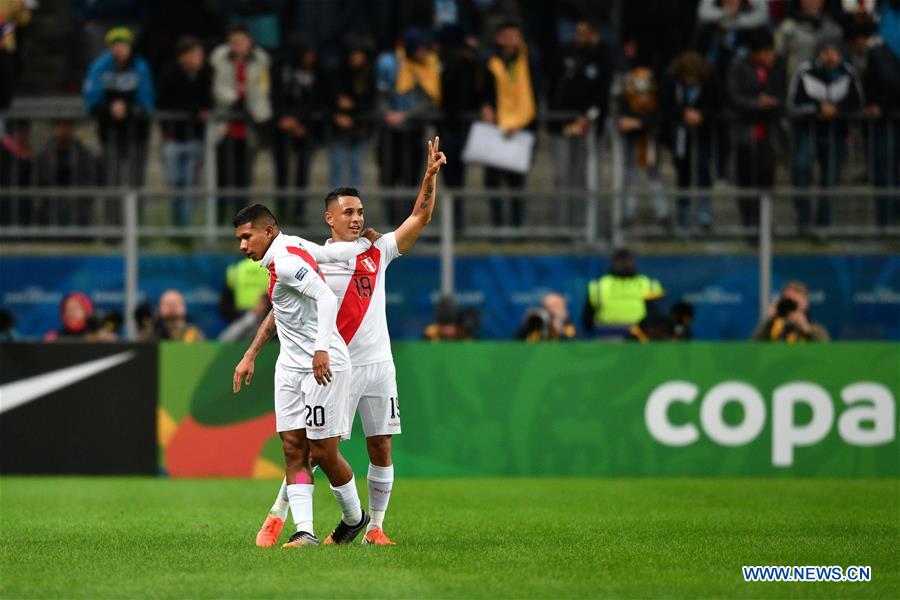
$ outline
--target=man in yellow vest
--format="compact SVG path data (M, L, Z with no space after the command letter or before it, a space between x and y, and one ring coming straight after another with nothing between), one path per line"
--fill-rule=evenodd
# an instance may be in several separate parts
M524 40L520 25L514 21L504 21L498 25L494 39L496 49L485 65L488 76L484 90L485 96L480 115L481 120L496 125L509 135L523 129L534 130L536 126L537 106L537 97L541 96L542 80L536 52L529 49ZM505 186L514 192L525 187L526 174L486 167L484 171L484 186L488 189L497 189ZM521 197L514 195L510 199L510 223L517 227L524 223L524 205ZM494 227L504 226L503 210L504 202L500 196L490 199L491 222Z
M220 297L219 310L222 317L229 322L234 321L247 311L253 309L262 294L267 292L269 280L269 274L265 269L261 269L257 263L249 259L245 259L228 266L226 273L226 284Z
M633 255L628 249L619 249L613 255L609 273L588 283L587 298L582 318L584 330L589 333L597 329L615 330L639 323L646 315L646 300L663 294L663 289L659 281L638 273Z

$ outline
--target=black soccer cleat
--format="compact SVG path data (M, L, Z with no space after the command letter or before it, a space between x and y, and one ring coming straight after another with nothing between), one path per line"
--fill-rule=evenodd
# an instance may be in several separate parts
M282 546L284 548L298 548L304 546L319 546L319 541L313 534L303 531L298 531L291 536L289 541Z
M323 545L346 544L352 543L359 533L364 530L370 521L369 515L363 509L361 518L358 524L352 526L347 524L342 519L331 534L324 540Z

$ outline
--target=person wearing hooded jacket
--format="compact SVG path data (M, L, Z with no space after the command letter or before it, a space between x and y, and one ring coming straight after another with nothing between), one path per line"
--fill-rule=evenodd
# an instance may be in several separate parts
M788 110L794 121L793 175L792 182L796 188L808 188L811 182L813 158L819 162L819 188L827 188L837 185L846 150L845 146L849 125L847 117L862 109L864 102L861 84L855 69L842 58L839 38L822 39L818 44L815 58L806 61L799 66L791 81L787 99ZM802 228L811 225L811 201L807 194L799 194L794 200L798 226ZM816 225L825 226L831 224L831 197L823 196L818 202Z

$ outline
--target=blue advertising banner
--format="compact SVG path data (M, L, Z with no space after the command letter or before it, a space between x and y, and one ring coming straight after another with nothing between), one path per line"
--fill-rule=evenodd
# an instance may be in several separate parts
M900 339L900 256L775 256L773 288L776 292L785 281L796 279L805 282L810 290L812 319L825 325L835 339ZM456 259L457 300L461 306L476 308L481 314L480 338L506 339L512 336L528 308L539 304L545 292L559 292L567 299L573 321L579 326L589 280L608 271L608 258L596 256L481 256ZM671 304L681 299L695 306L694 334L700 340L740 340L749 337L758 319L758 262L753 256L668 256L639 258L640 271L661 281ZM72 291L86 291L99 309L123 308L124 264L120 257L78 256L52 257L4 257L0 258L0 306L12 312L20 336L37 339L59 326L59 304L65 294ZM226 326L218 314L217 306L227 266L239 259L232 255L187 255L179 256L142 256L139 263L140 293L155 306L163 290L176 288L185 293L191 318L210 337L214 337ZM433 318L439 287L440 270L437 257L409 257L395 261L387 272L388 318L393 339L417 339Z

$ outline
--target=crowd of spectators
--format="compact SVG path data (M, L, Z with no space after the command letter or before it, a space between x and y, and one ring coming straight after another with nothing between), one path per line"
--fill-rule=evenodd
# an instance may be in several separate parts
M570 0L551 3L503 0L245 2L188 3L131 1L76 3L83 47L103 46L88 64L83 85L84 106L95 119L103 153L96 159L77 149L80 164L100 164L99 172L79 180L58 160L38 179L32 152L21 144L27 124L6 122L0 157L0 183L141 185L145 178L151 114L158 111L166 183L176 189L196 185L207 124L214 129L217 185L239 191L223 197L226 217L246 199L240 192L251 185L255 155L264 147L272 153L276 187L302 189L309 184L311 158L319 148L327 147L332 185L360 185L366 149L374 148L381 187L416 186L426 125L436 124L448 158L447 185L461 188L466 177L462 153L471 119L486 121L509 133L537 128L539 111L546 108L557 189L585 187L587 135L612 109L625 146L624 221L639 217L637 178L644 172L655 219L684 228L708 227L713 220L708 197L680 194L672 212L661 176L662 157L672 155L678 189L706 189L718 178L752 190L774 185L776 163L790 155L792 185L802 190L811 186L816 162L820 189L840 183L851 119L869 118L870 182L880 187L899 185L900 97L900 0L631 0L619 4ZM484 188L512 190L507 207L500 196L490 199L491 224L519 226L525 221L524 203L515 193L526 185L527 174L486 167ZM794 201L798 226L829 225L832 215L830 200L799 192ZM4 34L0 62L4 69L15 49L14 29L30 15L21 0L0 2ZM886 196L878 199L877 221L886 226L900 219L900 199ZM737 202L742 225L753 226L758 218L757 199L744 193ZM290 221L304 223L305 206L285 197L279 210ZM191 222L191 199L179 196L173 203L173 223ZM404 213L387 197L386 224L395 225ZM78 204L71 201L60 210L79 220ZM40 153L61 156L57 139ZM166 16L174 18L174 26L162 27Z

